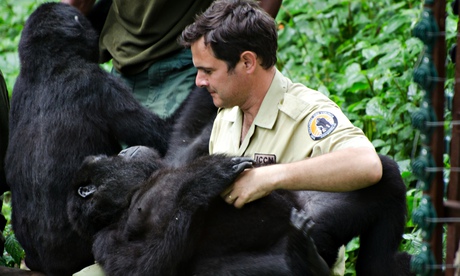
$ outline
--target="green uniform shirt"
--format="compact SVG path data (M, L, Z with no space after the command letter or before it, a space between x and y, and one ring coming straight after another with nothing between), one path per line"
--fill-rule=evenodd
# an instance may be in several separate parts
M137 1L139 0L113 0L113 2L100 37L101 62L105 62L113 57L113 65L115 69L124 74L131 75L136 74L148 68L151 64L157 60L167 56L183 48L177 42L178 37L188 24L193 23L195 16L205 11L208 6L212 3L212 0L183 0L179 1L161 0Z
M320 92L308 88L301 84L293 83L277 70L275 76L256 117L246 136L240 146L240 141L242 125L242 111L237 107L220 110L214 123L209 148L210 153L224 153L232 155L253 157L259 164L286 163L302 160L340 149L352 147L373 147L360 128L354 127L337 105Z

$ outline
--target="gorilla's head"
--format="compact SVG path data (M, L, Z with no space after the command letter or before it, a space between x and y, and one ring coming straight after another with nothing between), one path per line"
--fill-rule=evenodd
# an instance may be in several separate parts
M98 36L88 19L75 8L67 4L55 2L42 4L32 13L26 22L22 33L19 45L19 55L21 62L21 66L26 66L34 60L44 58L49 62L54 61L65 60L71 57L78 57L93 62L98 62Z
M104 155L92 156L86 157L81 167L77 172L72 185L72 191L68 198L69 205L68 210L69 219L79 233L84 236L91 237L99 230L119 220L122 214L129 206L133 194L149 177L154 172L163 166L158 153L154 150L150 148L142 146L135 146L122 151L116 156L109 157Z

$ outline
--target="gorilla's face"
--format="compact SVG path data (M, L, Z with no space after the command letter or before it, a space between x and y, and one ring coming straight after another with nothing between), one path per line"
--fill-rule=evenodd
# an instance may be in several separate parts
M70 220L79 225L77 228L84 227L82 233L95 233L102 228L119 220L121 215L129 206L132 195L148 178L153 172L163 166L161 162L158 154L155 150L141 146L137 146L121 151L119 155L110 157L104 155L92 156L85 158L81 167L77 172L72 187L72 194L70 195L69 212Z

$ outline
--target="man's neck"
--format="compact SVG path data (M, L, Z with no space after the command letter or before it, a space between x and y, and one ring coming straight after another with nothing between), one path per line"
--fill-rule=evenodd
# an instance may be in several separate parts
M255 81L259 82L255 85L253 92L250 99L246 102L246 106L239 107L243 113L243 118L241 134L240 143L243 141L246 136L258 113L262 103L270 87L274 77L276 71L277 70L273 67L267 70L263 70L263 74Z

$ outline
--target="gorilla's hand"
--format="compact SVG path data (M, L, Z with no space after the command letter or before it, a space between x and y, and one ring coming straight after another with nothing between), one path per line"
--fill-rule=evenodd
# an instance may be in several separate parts
M238 174L242 172L246 169L251 168L254 166L255 162L253 159L246 157L235 157L230 160L235 163L234 164L232 168L234 172Z
M292 208L290 220L292 226L299 231L302 231L305 236L309 236L311 230L314 225L315 224L310 216L308 216L306 212L302 210L298 210L294 208Z

